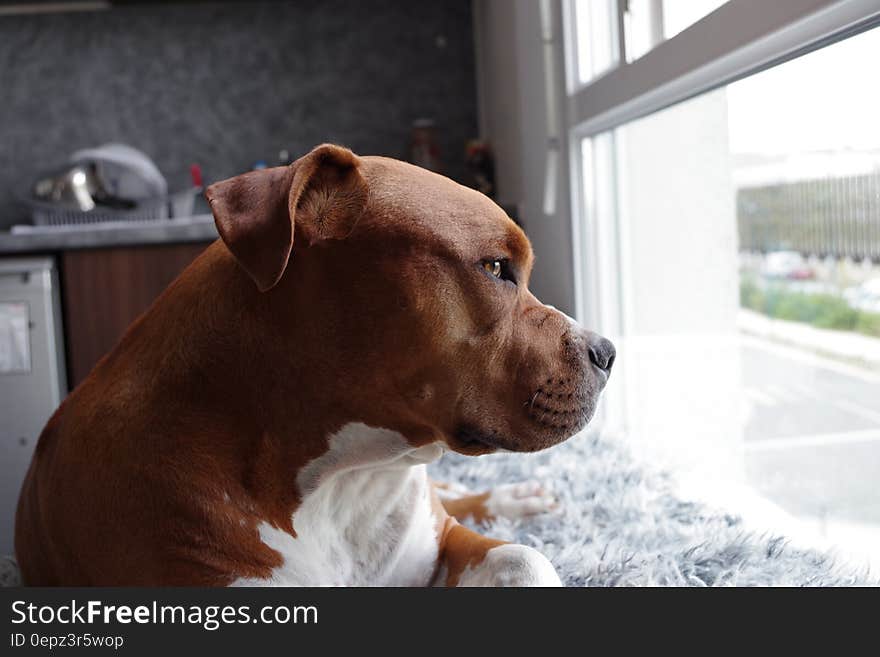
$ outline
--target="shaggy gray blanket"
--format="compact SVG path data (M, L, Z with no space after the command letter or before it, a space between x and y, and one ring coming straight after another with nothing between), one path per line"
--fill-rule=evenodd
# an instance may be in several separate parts
M677 497L671 477L639 463L621 443L582 434L555 448L536 454L502 454L471 458L448 454L431 467L431 475L439 480L457 481L474 490L484 490L496 484L537 479L551 490L560 503L560 511L515 522L500 518L487 527L474 528L488 536L533 546L551 559L566 586L830 586L877 585L867 570L837 563L828 553L793 548L785 537L749 532L738 517Z
M536 454L501 454L474 458L448 454L431 468L431 475L439 480L455 481L475 490L484 490L498 484L537 479L550 489L560 502L559 512L518 521L500 519L478 530L492 537L533 546L550 558L567 586L824 586L877 585L867 571L838 563L827 553L793 548L784 537L748 532L738 518L677 497L670 477L639 464L620 443L583 434L558 447ZM9 558L0 558L0 586L18 584L17 568Z

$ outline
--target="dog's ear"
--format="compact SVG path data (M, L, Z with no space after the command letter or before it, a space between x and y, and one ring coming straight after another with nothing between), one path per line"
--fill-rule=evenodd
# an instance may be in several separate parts
M267 291L279 282L286 268L295 238L311 245L326 239L342 239L350 234L365 208L367 200L367 186L360 172L359 159L349 150L335 145L323 144L289 166L255 171L213 184L205 190L219 234L240 265L253 279L261 291Z

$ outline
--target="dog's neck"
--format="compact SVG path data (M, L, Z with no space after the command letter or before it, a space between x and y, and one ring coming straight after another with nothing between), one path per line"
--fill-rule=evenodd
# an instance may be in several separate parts
M293 297L289 307L279 308L282 297L254 293L252 281L240 270L222 243L216 242L190 267L123 339L162 345L163 362L119 363L125 367L140 367L142 371L159 373L145 382L147 396L161 387L161 399L177 398L172 430L185 437L175 448L192 455L211 453L228 478L223 485L234 490L236 484L282 527L290 522L291 512L300 504L302 492L296 482L297 473L329 451L328 439L347 425L360 423L393 431L412 440L414 447L438 441L437 432L414 421L391 421L397 410L374 405L369 411L357 407L356 387L369 386L369 382L349 381L347 372L329 370L332 365L346 359L322 358L311 337L321 334L305 315L300 321L284 325L276 313L302 311ZM138 355L139 349L125 349L123 353ZM206 291L223 295L222 299L211 298ZM333 343L321 345L325 350L334 348ZM290 325L300 334L290 335Z

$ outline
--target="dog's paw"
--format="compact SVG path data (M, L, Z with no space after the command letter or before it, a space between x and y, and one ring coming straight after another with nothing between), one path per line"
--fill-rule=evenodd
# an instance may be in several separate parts
M468 487L456 482L445 482L433 481L434 488L438 496L441 500L455 500L473 494L473 492Z
M554 567L544 555L530 547L517 544L506 544L490 549L481 563L466 570L459 580L458 586L485 587L562 587L560 579Z
M517 519L537 514L550 512L558 508L558 501L537 480L503 485L490 490L484 504L490 517L504 517L510 519Z

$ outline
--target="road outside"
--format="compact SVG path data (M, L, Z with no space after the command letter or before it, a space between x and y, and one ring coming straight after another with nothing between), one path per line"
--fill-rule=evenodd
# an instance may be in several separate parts
M786 439L808 440L813 443L823 437L830 442L845 442L848 434L874 431L880 436L880 376L823 358L801 353L791 348L781 348L769 342L758 339L744 339L741 350L741 357L744 391L751 408L744 435L746 442Z
M880 563L880 439L880 374L796 348L782 346L766 339L742 336L741 358L746 414L744 431L746 472L749 484L762 495L804 521L832 544L839 545L847 553L865 556L876 569Z

